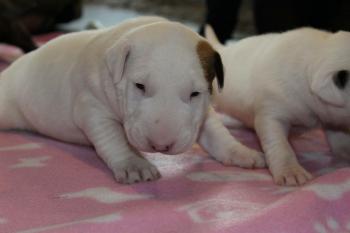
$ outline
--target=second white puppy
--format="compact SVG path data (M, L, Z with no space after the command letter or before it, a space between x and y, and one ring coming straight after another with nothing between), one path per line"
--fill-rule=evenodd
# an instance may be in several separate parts
M269 34L247 38L224 48L219 42L210 27L207 27L206 36L222 56L223 63L226 67L226 75L225 86L222 92L215 95L215 102L219 110L244 122L247 126L255 128L261 142L269 168L273 176L275 183L282 185L294 185L303 184L313 177L298 163L296 156L288 140L288 133L291 126L300 126L311 128L320 126L324 127L332 149L336 154L346 156L350 154L350 135L344 131L349 126L350 108L350 88L348 84L350 68L350 33L341 31L336 33L331 33L309 28L304 28L290 31L280 34Z

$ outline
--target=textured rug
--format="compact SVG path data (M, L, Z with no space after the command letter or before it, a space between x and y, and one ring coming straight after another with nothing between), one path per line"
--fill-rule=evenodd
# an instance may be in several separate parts
M321 131L314 131L291 139L297 151L301 162L315 177L313 181L302 187L281 187L274 184L267 169L249 170L233 167L226 167L213 160L196 145L191 150L184 154L173 156L158 154L147 154L146 157L159 168L163 178L157 181L132 185L120 185L115 182L111 173L100 159L96 155L93 149L59 142L36 135L20 132L0 132L0 232L6 233L19 232L62 232L66 233L87 232L113 233L118 232L130 233L149 232L155 233L176 232L258 232L279 233L283 232L300 233L350 232L350 169L341 161L333 161ZM247 130L235 130L231 132L243 142L252 147L258 147L255 134Z

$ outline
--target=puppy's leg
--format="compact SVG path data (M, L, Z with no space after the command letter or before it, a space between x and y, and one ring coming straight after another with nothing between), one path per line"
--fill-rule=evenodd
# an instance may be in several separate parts
M242 122L234 118L227 115L218 115L220 120L223 124L224 126L229 127L235 129L245 128L244 127L244 126Z
M329 144L334 155L341 157L350 161L350 134L347 132L341 131L325 130L328 141Z
M137 151L129 144L125 134L123 126L107 113L100 106L103 104L80 103L75 110L75 120L77 124L82 130L96 149L97 153L113 172L116 180L120 183L132 184L133 183L143 181L149 181L157 179L160 177L158 170ZM85 103L90 101L81 101Z
M265 167L265 162L262 153L249 148L240 143L231 135L226 127L222 123L218 118L214 110L210 108L208 115L204 123L201 134L199 136L198 143L211 155L216 159L226 165L236 165L242 167L248 168L257 167Z
M126 138L122 125L108 118L95 118L91 117L85 124L84 131L93 144L98 154L113 172L116 180L121 183L125 183L129 184L142 181L148 181L155 180L161 176L155 166L142 157L141 154L131 147Z
M261 115L256 117L255 122L255 129L258 135L266 156L266 160L273 177L275 183L279 185L300 185L305 183L309 180L312 179L312 175L305 170L298 162L295 154L291 146L288 141L288 130L289 126L275 119Z

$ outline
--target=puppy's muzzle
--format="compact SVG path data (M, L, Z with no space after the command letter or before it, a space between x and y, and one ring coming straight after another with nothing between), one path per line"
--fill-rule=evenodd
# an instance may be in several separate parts
M167 152L171 151L175 143L167 143L163 144L157 143L150 141L149 140L150 149L151 147L154 152L164 153L168 153Z

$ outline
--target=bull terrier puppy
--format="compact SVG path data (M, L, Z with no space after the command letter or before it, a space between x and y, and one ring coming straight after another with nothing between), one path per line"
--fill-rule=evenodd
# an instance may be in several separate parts
M213 81L216 76L219 88L223 88L224 76L220 55L211 47L207 41L183 25L156 17L143 17L124 22L116 27L68 34L55 39L38 49L20 58L2 73L0 79L0 128L5 129L13 128L31 130L63 141L88 145L93 145L97 153L113 172L117 181L121 183L130 183L153 180L161 176L156 168L142 156L140 152L159 152L169 154L179 154L190 148L196 141L217 160L225 164L246 167L264 167L264 160L261 153L248 148L237 142L219 121L210 105L210 99Z
M342 31L334 33L308 28L303 28L285 32L251 37L226 46L220 44L211 28L207 25L206 36L213 46L219 52L226 67L225 86L222 92L216 92L214 99L215 104L219 110L241 121L246 125L255 129L262 145L268 166L275 182L280 185L302 185L312 178L311 174L304 169L298 162L295 154L288 140L289 129L293 126L300 126L308 128L323 127L329 140L332 151L336 154L350 158L350 135L346 131L349 126L350 108L350 87L348 83L350 68L350 33Z

